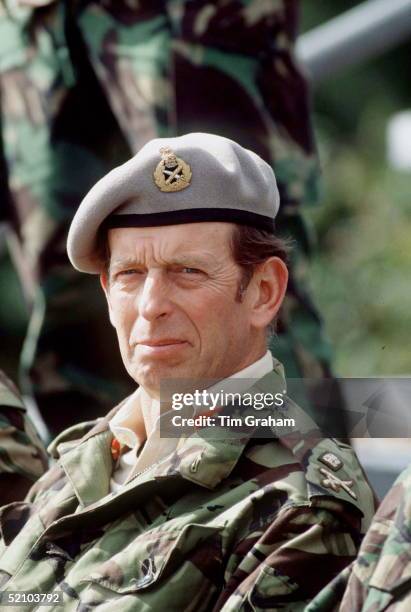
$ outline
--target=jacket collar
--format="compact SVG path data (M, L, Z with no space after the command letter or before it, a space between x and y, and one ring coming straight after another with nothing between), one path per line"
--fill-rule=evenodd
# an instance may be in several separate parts
M154 478L156 480L178 475L199 485L212 489L230 474L241 456L253 432L249 429L240 437L230 434L229 428L220 427L218 440L210 428L198 429L195 434L180 440L176 450L158 464L154 464L142 474L137 473L125 486L125 490ZM109 494L110 479L114 465L111 455L111 443L113 435L109 427L109 421L122 406L122 402L97 423L76 445L66 449L64 444L57 447L60 457L60 462L68 477L81 503L86 506L96 502L103 497ZM304 431L313 433L314 428L313 423L301 409L291 402L291 411L296 419L297 427L285 436L281 430L273 432L273 437L278 438L298 457L303 457L306 451L305 437L300 430L301 424ZM274 370L255 383L249 392L283 392L286 388L282 366L278 361L274 366ZM270 413L270 408L266 408L265 414ZM255 410L250 407L251 413L255 414ZM264 411L260 410L257 414L262 415Z

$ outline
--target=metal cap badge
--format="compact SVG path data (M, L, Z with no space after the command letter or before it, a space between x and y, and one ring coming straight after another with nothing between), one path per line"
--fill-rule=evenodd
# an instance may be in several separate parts
M161 147L160 152L162 158L155 170L153 175L155 183L162 192L172 192L179 191L189 186L191 181L192 173L190 166L180 158L178 158L170 147Z

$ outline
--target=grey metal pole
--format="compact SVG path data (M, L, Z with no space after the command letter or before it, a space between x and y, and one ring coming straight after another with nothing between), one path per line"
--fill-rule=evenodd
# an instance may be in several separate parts
M411 0L369 0L299 37L296 48L297 57L305 67L308 73L308 77L314 84L353 64L357 64L369 58L377 55L388 48L411 36Z

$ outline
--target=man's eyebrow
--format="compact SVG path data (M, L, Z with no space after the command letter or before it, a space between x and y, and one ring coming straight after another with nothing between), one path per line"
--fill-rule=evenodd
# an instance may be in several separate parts
M182 253L177 255L169 257L164 262L164 266L171 265L194 265L203 266L211 263L211 264L218 261L213 253L209 253L201 255L186 253ZM146 265L136 257L126 257L113 260L110 263L110 272L112 272L125 267L143 267Z

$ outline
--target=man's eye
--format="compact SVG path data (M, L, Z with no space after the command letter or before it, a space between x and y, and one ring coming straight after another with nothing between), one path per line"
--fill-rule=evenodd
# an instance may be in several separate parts
M183 267L182 270L184 273L189 274L199 274L202 272L198 269L193 268L189 267Z
M135 274L140 274L142 273L141 270L135 269L125 269L127 270L122 270L117 273L116 277L129 276Z

